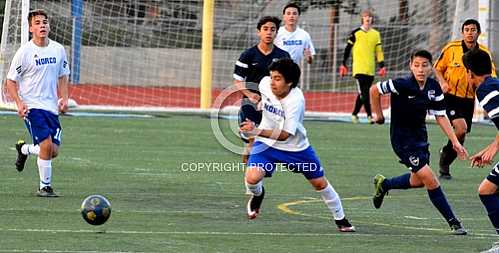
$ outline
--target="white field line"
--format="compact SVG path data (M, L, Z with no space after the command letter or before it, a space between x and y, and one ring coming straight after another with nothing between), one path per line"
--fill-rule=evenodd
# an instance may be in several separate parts
M110 234L133 235L139 234L160 235L197 235L201 236L205 235L210 236L269 236L296 237L345 237L349 236L370 237L397 237L406 238L410 237L423 238L434 238L435 235L428 235L386 234L375 234L353 233L306 233L267 232L234 232L212 231L144 231L122 230L83 230L61 229L46 229L26 228L22 229L18 228L0 228L0 232L40 233L63 233L86 234ZM491 234L482 234L472 233L471 236L483 239L497 237L497 235ZM442 229L428 229L420 228L423 230L428 230L439 231ZM387 224L371 223L375 225L385 225Z

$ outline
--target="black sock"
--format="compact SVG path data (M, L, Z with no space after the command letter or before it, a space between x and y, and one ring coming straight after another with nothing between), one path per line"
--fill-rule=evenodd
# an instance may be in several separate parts
M408 173L395 177L393 177L389 179L384 180L383 185L383 190L387 191L391 189L406 189L411 188L410 183L410 178L411 174L409 173Z
M457 221L457 220L449 204L445 195L440 186L432 190L428 190L428 194L430 199L433 204L445 219L448 223L454 220Z
M481 201L485 207L487 211L489 218L497 233L499 234L499 198L497 195L493 194L491 195L479 195Z

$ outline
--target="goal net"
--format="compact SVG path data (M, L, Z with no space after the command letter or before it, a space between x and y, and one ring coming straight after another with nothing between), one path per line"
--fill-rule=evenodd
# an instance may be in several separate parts
M91 108L141 110L195 109L200 107L201 58L203 1L170 0L134 0L84 1L80 18L70 0L30 0L30 9L43 8L48 12L51 27L50 38L65 45L70 60L72 70L70 96L81 108ZM441 48L450 40L460 38L460 25L465 18L477 18L478 8L477 0L462 1L446 0L395 0L377 1L357 0L353 1L299 1L303 7L299 25L310 33L317 52L312 65L303 64L301 86L307 98L307 111L327 115L350 115L357 95L356 83L351 76L340 78L337 70L342 60L348 34L360 25L360 12L368 7L375 15L374 29L380 30L388 78L408 74L409 54L416 48L428 49L437 58ZM251 0L240 1L216 0L214 4L214 21L212 69L212 95L213 101L222 90L232 85L234 64L243 50L256 44L256 22L264 15L282 16L282 7L288 2L280 0L273 1ZM0 57L2 84L12 57L21 44L22 0L7 0L9 6L4 15ZM8 105L12 102L2 87L2 105Z

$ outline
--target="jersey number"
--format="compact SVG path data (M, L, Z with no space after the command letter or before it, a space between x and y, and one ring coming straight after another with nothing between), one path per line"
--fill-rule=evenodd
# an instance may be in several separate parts
M56 129L56 134L54 135L54 139L58 140L60 142L61 140L62 130L59 128Z

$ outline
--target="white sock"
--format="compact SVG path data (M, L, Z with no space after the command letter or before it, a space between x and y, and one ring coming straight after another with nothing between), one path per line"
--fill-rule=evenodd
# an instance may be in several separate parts
M252 194L252 193L248 187L248 183L244 180L245 188L245 193L248 195Z
M337 193L334 189L331 184L330 185L329 182L327 187L320 191L317 191L320 193L323 200L327 206L330 210L335 220L340 220L344 218L345 216L344 212L339 195Z
M39 154L40 149L39 145L30 144L26 144L21 147L21 152L26 155L32 154L37 155Z
M44 160L38 157L37 162L38 167L39 171L40 183L40 189L46 186L50 186L51 184L51 175L52 173L51 160Z
M263 193L262 192L263 179L256 184L250 184L246 182L247 189L249 189L253 195L258 196L259 196Z

